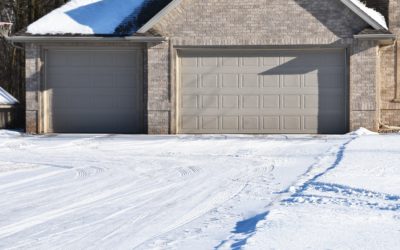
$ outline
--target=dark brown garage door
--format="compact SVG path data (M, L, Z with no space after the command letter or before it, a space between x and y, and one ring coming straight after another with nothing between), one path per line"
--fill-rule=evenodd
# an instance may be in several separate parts
M143 69L141 49L115 50L105 48L100 50L58 49L49 50L46 54L46 108L45 112L47 132L64 133L143 133L143 100L142 75Z
M182 50L180 54L180 77L178 105L179 133L309 133L338 134L347 132L346 105L345 50L280 50L274 51L250 50L204 50L188 51Z

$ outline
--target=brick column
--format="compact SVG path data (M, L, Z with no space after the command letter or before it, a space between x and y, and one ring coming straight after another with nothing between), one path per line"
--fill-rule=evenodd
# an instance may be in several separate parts
M26 44L25 48L26 58L26 121L26 133L36 134L40 132L39 128L40 100L39 102L40 94L40 74L41 68L40 51L40 47L34 44Z
M167 42L163 43L153 44L149 43L147 49L147 116L148 134L166 134L170 133L170 113L171 109L170 100L170 83L169 79L170 75L169 66L169 46Z
M378 47L375 41L370 41L356 40L351 50L350 65L350 130L354 130L360 127L364 127L371 130L377 131L379 128L379 100L378 96L379 90L379 66Z

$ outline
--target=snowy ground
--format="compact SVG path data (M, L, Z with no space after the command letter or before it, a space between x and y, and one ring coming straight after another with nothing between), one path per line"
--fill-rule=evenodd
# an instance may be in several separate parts
M397 249L400 245L400 135L291 136L143 136L81 135L27 136L0 130L0 249L250 249Z

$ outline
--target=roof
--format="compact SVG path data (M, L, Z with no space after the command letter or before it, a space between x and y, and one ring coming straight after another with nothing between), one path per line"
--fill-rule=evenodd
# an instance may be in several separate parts
M107 36L114 35L131 35L135 33L140 26L162 9L166 5L172 0L72 0L51 12L30 25L28 27L24 35L30 34L31 35L103 35Z
M137 33L146 33L167 14L182 2L182 0L71 0L70 2L51 12L37 21L28 26L27 30L25 35L93 35L116 36L128 36ZM359 0L340 0L345 5L372 27L377 30L388 30L385 19L381 13L367 6Z
M14 98L14 97L1 87L0 88L0 106L7 105L5 106L9 106L14 105L19 103L17 99Z

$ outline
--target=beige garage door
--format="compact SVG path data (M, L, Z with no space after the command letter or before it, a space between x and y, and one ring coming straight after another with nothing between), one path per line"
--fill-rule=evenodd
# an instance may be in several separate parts
M51 49L46 54L46 107L45 114L47 118L46 131L58 133L143 133L143 100L142 75L143 69L141 49L117 50L112 50L105 48L97 50L89 50Z
M188 51L182 50L180 54L180 74L178 102L178 133L287 133L338 134L347 132L346 106L345 50L282 50L268 51L228 50Z

